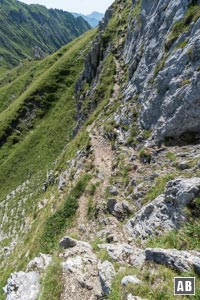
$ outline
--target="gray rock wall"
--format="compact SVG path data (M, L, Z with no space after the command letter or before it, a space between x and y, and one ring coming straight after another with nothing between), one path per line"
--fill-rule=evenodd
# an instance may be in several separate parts
M137 99L142 105L140 116L140 123L144 129L153 129L153 136L157 143L168 138L176 138L185 137L192 134L195 139L199 139L200 120L199 116L200 110L200 101L199 97L200 85L200 67L200 20L189 24L188 28L183 31L176 40L172 42L167 49L166 44L174 24L182 19L188 10L191 1L185 0L177 0L155 1L142 0L141 5L141 11L140 15L133 18L129 25L126 44L124 51L125 62L129 65L129 80L125 90L125 100L132 101L137 94ZM133 12L137 3L137 1L133 1Z

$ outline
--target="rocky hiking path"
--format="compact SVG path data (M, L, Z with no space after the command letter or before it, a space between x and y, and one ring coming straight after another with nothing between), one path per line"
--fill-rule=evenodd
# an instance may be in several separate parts
M89 134L90 140L94 155L94 159L93 163L97 171L97 177L102 181L95 192L94 199L97 204L102 200L106 188L109 184L109 178L111 177L112 171L113 152L112 151L111 144L103 137L98 129L96 122L92 123L94 124L88 126L86 129ZM79 200L79 204L77 224L80 225L86 225L88 221L87 218L87 199L84 194ZM116 68L115 83L113 87L113 93L109 101L109 104L112 103L118 99L120 90L120 86L119 83L120 79L118 74L121 74L121 69L119 61L115 59ZM97 181L93 182L94 183Z
M108 184L110 180L108 180L112 173L112 168L113 154L112 150L111 145L105 138L103 138L97 125L95 121L92 125L87 127L87 131L88 131L90 137L91 145L94 151L94 164L98 171L103 176L104 186ZM115 58L116 69L115 82L113 88L113 92L108 104L109 105L113 102L117 100L118 100L120 89L119 80L120 82L119 74L121 74L121 69L119 61ZM99 119L103 114L102 112L99 117Z
M91 145L93 149L94 153L94 165L96 168L101 179L101 175L104 183L104 185L108 184L108 180L111 175L112 165L113 155L110 143L109 143L101 136L97 130L98 129L95 129L89 133L90 137Z
M109 179L112 173L112 164L114 157L113 150L112 152L111 144L102 136L101 129L102 124L98 124L98 120L100 120L104 112L103 112L97 117L99 118L86 128L89 135L90 139L91 148L93 149L94 158L93 163L97 173L97 179L94 179L90 182L96 184L100 179L100 183L96 190L94 197L94 200L97 205L102 202L106 188L109 184ZM88 199L86 195L82 195L79 200L79 205L76 222L74 227L70 229L69 233L76 233L80 234L80 229L84 229L87 225L88 221L87 215L87 211ZM115 58L116 69L115 82L113 88L113 92L109 100L107 106L112 105L113 102L118 100L119 95L120 91L120 83L122 71L119 61Z

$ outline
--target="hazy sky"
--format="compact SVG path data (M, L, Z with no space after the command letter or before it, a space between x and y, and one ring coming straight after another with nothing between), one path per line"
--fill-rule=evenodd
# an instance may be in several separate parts
M66 11L75 12L86 14L90 13L94 11L103 12L111 5L114 0L19 0L22 2L29 4L35 4L35 3L44 5L49 8L58 8L62 9Z

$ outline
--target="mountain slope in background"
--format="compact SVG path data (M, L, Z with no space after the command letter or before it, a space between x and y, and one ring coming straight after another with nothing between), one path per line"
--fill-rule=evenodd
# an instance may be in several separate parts
M104 14L102 13L97 12L93 12L90 14L86 15L75 13L72 14L76 17L82 16L80 17L84 18L92 27L96 27L103 18Z
M27 58L40 58L54 52L92 27L81 17L76 18L70 13L55 9L48 9L40 5L27 5L15 0L0 0L0 21L1 25L0 30L0 70L4 68L15 66L19 64L20 60Z

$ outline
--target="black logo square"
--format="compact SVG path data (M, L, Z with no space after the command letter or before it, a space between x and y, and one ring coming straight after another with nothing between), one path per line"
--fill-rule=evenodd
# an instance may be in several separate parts
M195 295L195 277L175 277L174 280L174 295Z

